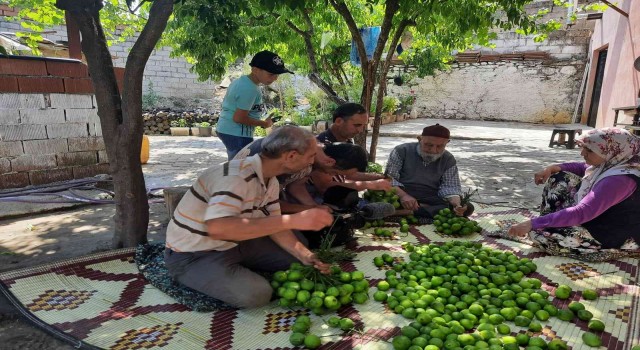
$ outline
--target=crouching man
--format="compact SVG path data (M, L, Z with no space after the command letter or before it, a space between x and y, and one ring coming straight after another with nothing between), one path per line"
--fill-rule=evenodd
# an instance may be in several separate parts
M277 129L264 139L260 153L241 160L235 160L209 168L201 175L177 206L167 230L165 262L170 274L177 282L232 305L242 308L258 307L269 303L273 291L268 281L256 272L271 272L288 268L292 262L298 261L326 272L329 266L321 262L306 246L303 236L294 234L292 230L319 230L331 224L334 217L326 210L317 208L290 215L281 215L278 199L279 185L276 176L300 171L313 163L317 147L315 139L311 133L301 128L285 126Z
M455 157L445 149L450 140L450 131L443 126L436 124L424 128L418 142L407 143L396 146L390 153L386 168L385 174L392 178L392 184L398 193L402 207L412 212L417 216L433 218L442 209L451 207L457 216L470 216L474 209L471 203L461 205L461 197L462 193L459 174Z

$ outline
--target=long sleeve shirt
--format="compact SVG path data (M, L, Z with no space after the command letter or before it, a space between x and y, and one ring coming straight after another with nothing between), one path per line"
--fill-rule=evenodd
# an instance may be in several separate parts
M454 196L458 196L462 193L458 168L454 165L446 170L442 176L439 185L438 196L442 198L448 198ZM404 163L404 160L394 148L390 154L386 165L385 174L392 178L391 185L395 187L403 187L403 184L397 179L400 179L400 173ZM424 163L425 167L427 164L425 161Z
M541 229L549 227L562 227L577 226L594 219L610 208L626 199L634 193L637 187L636 182L628 176L609 176L597 182L589 193L578 203L574 206L560 210L556 212L532 219L532 229ZM559 165L562 171L570 172L583 177L588 166L584 163L566 163Z

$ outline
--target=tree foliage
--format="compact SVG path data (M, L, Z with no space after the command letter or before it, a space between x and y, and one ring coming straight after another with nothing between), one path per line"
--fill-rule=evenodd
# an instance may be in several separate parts
M242 16L250 9L246 1L242 0L235 1L221 0L184 0L176 3L173 18L168 27L163 43L173 48L172 57L185 57L190 63L194 64L193 70L201 80L218 79L224 74L229 63L246 55L248 46L242 30L243 26Z
M476 46L491 46L490 41L496 38L496 30L516 31L524 35L532 35L535 40L543 40L550 30L557 29L560 24L554 21L541 22L546 9L529 14L525 7L534 0L345 0L312 1L308 0L255 0L240 4L236 19L241 23L234 35L243 39L223 56L216 47L215 55L208 51L213 44L200 40L187 47L181 47L181 54L194 58L195 70L204 78L217 77L221 72L210 69L207 61L211 56L219 62L264 49L276 50L298 73L308 73L310 78L337 102L347 100L361 101L366 107L375 106L374 138L370 153L374 159L380 109L386 89L387 75L391 66L391 56L404 32L410 32L413 37L413 45L400 56L405 63L417 67L418 76L427 76L446 68L452 52L468 50ZM381 26L381 33L372 56L366 57L364 45L359 29L368 26ZM349 64L349 54L352 44L356 46L362 64L358 67ZM197 33L199 29L194 27L189 34ZM176 44L184 40L172 40ZM216 34L209 31L208 37Z
M149 215L146 189L139 156L141 147L143 130L142 116L142 85L144 69L150 55L160 40L174 9L174 0L137 1L132 9L133 0L55 0L10 0L9 5L22 9L16 19L22 21L24 30L37 32L23 35L34 38L45 28L63 23L64 13L77 24L82 36L82 51L85 56L92 82L107 154L115 192L116 212L114 218L114 247L133 246L145 242ZM221 0L216 8L198 6L196 0L178 1L177 6L183 19L190 15L201 19L205 26L222 26L226 21L233 22L239 17L235 14L235 2ZM116 81L112 59L108 49L109 41L122 41L135 34L136 38L127 58L121 93ZM209 41L225 49L233 48L237 43L237 37L232 35L219 35L217 39ZM226 62L213 60L207 68L214 72L223 72ZM188 39L186 33L174 30L178 38ZM216 20L205 20L211 14ZM228 26L232 30L238 27Z

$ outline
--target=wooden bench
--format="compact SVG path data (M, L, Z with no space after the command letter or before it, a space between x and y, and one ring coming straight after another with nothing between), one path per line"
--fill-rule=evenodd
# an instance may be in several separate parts
M626 125L625 128L627 130L631 133L637 136L640 136L640 125Z
M577 134L582 135L582 126L580 125L578 126L565 126L554 128L550 140L549 147L553 148L555 145L560 146L564 146L568 149L573 149L575 146L575 135ZM555 137L558 134L558 139L556 142Z
M639 117L638 111L638 107L636 106L626 106L628 107L623 107L613 108L614 113L614 122L613 126L622 125L627 125L625 124L620 124L618 123L619 113L621 111L623 111L623 113L632 112L636 112L635 116L633 118L633 124L631 125L637 125L639 121L638 120L638 115Z
M640 135L640 108L637 106L627 106L629 107L624 107L612 108L615 113L614 122L613 126L623 127L627 130L636 135ZM626 114L630 112L635 112L631 124L618 123L619 113L621 110Z

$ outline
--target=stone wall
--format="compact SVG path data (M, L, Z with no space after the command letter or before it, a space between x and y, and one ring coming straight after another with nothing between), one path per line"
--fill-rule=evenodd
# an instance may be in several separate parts
M592 21L580 20L570 26L566 24L567 8L554 6L552 0L541 0L529 6L531 13L543 7L553 8L545 19L555 19L563 23L563 28L552 33L545 42L535 42L532 37L522 36L514 32L497 32L497 39L492 41L495 47L477 47L471 52L479 57L469 62L469 52L461 53L465 58L452 63L450 70L422 79L415 79L405 86L400 87L390 84L387 91L391 95L400 96L412 93L417 97L413 112L421 117L496 120L549 123L571 123L583 77L593 25ZM539 59L528 60L525 54L540 55ZM507 60L500 59L500 53L514 56Z
M497 120L548 123L570 123L575 104L575 97L581 81L584 65L581 61L548 63L531 61L511 62L454 63L450 71L438 74L434 77L419 80L418 84L412 88L417 98L413 108L420 117ZM389 88L395 94L401 89Z
M197 75L189 71L191 65L183 58L169 58L171 49L165 47L154 50L147 63L144 74L143 89L143 94L158 96L163 104L168 107L211 107L213 95L218 85L211 81L201 82L197 81ZM124 42L115 42L109 49L112 55L115 67L125 67L126 60L129 51L135 42L135 38L129 38ZM52 28L47 28L47 32L44 37L54 42L67 41L66 27L57 26ZM0 12L0 32L16 32L25 30L16 22L9 22Z
M22 59L0 58L0 189L13 188L88 177L108 172L107 158L95 101L86 66L77 61L54 59Z

